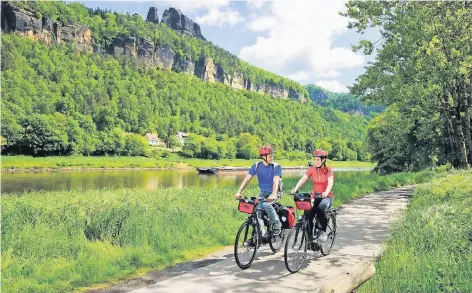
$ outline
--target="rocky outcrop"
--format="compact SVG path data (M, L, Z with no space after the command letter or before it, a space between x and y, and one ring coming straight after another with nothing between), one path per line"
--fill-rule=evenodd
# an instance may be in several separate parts
M306 100L303 94L294 90L295 89L289 89L289 98L297 100L304 101Z
M137 52L138 59L142 60L145 65L145 66L150 67L155 65L154 58L154 44L149 40L144 38L140 38L138 47Z
M174 61L175 53L171 48L167 47L157 47L155 53L156 64L158 68L167 70L171 70L173 66Z
M62 41L69 43L73 43L78 51L85 52L93 52L92 39L92 31L88 27L80 25L72 24L74 25L63 26L60 30L60 34L57 35L58 39L60 38L59 42Z
M116 38L108 52L116 57L118 56L129 57L136 57L146 66L156 67L163 70L171 70L175 72L184 73L194 75L204 81L209 82L219 82L238 90L246 90L255 91L262 94L267 94L277 98L292 99L302 101L306 100L303 94L293 89L288 89L280 85L267 82L256 83L251 81L238 71L230 73L219 64L215 64L212 58L208 57L204 57L196 61L191 60L181 56L174 52L171 48L158 46L153 45L151 41L143 38L136 40L133 38Z
M195 63L191 60L178 56L180 55L175 55L172 70L178 72L193 75L195 74Z
M158 9L155 7L151 7L148 12L147 16L146 21L151 22L157 24L159 23L158 13Z
M182 14L180 10L171 7L171 8L165 10L162 19L161 23L163 23L169 27L175 30L203 40L206 40L201 33L201 30L199 25L186 16Z
M204 81L211 82L216 82L217 80L217 73L215 65L212 59L208 57L204 57L195 64L195 75Z
M223 83L226 85L231 86L231 75L226 72L224 68L220 65L217 65L216 68L216 81Z
M106 48L95 48L95 53L108 54L122 58L136 58L145 66L194 75L206 82L219 82L236 89L253 91L279 98L288 98L305 102L304 94L292 89L288 89L280 85L269 82L253 82L242 73L238 71L230 72L220 64L215 63L213 59L207 56L197 60L191 60L174 52L172 48L154 44L150 39L129 37L115 38ZM47 44L56 43L72 43L79 52L94 52L92 31L87 27L76 24L70 24L64 25L60 22L52 20L46 17L40 20L36 18L33 12L19 12L7 2L2 2L2 31L12 33L39 40ZM162 22L176 30L204 39L200 31L200 27L174 8L170 8L164 12ZM157 9L150 8L147 21L157 21Z
M136 42L135 38L116 38L113 42L109 51L114 57L136 57L137 55Z
M68 25L64 26L59 22L53 22L49 17L43 17L41 20L36 17L33 12L24 11L24 12L19 11L13 7L7 2L2 1L1 7L2 9L2 21L1 26L3 31L9 33L14 33L23 36L42 41L47 44L65 42L75 44L76 49L81 52L87 52L91 53L93 51L92 40L92 32L88 27L77 25Z

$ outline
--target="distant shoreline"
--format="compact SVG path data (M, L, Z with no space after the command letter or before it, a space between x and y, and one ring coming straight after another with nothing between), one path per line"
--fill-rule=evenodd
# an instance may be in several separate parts
M258 159L245 160L243 159L232 159L210 160L191 158L181 158L177 156L165 159L160 158L156 159L143 157L42 157L15 156L1 156L1 173L8 173L31 172L52 172L97 171L137 171L168 170L196 170L196 168L218 168L219 172L246 171ZM283 159L281 160L275 160L281 165L283 170L304 170L308 169L308 159L292 160ZM349 161L334 161L328 160L328 166L335 168L374 168L373 164L365 162Z
M5 173L36 172L72 172L95 171L169 171L167 170L186 171L197 170L197 168L189 166L187 167L123 167L93 168L78 167L68 168L21 168L1 169L1 172ZM224 173L229 173L234 172L245 171L249 170L249 167L214 167L219 169L219 172ZM367 171L372 169L374 167L333 167L334 170L343 171L356 170L360 171L364 170ZM289 171L301 171L308 170L309 167L282 167L282 170Z

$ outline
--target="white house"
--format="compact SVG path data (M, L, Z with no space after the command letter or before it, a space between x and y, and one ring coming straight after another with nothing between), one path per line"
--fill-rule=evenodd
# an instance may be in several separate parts
M158 135L154 133L146 133L145 136L149 144L150 145L155 146L162 145L162 143L158 137Z
M188 136L188 133L182 132L177 132L176 136L180 141L183 146L185 142L185 140Z

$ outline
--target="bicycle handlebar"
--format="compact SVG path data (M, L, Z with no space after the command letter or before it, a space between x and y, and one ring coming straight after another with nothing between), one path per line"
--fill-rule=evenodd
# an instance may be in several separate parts
M240 197L239 199L235 199L239 201L242 200L250 200L248 199L254 200L258 200L260 202L267 202L267 199L269 198L259 197L251 197L249 198L245 196L246 197ZM274 201L280 198L279 196L277 199L273 200Z
M300 193L298 189L295 193L291 193L291 195L297 196L298 195L305 196L309 196L313 198L320 198L322 197L322 193L316 192L317 193L312 193L304 192Z

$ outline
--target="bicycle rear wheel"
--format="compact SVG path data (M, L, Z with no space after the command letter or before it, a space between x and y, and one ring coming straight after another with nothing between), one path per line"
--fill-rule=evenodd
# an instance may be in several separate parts
M278 252L281 248L283 244L284 239L286 234L286 230L282 229L281 233L277 236L270 236L269 243L269 245L271 249L274 253Z
M287 237L285 245L284 258L286 268L292 273L297 272L301 267L306 258L307 254L308 239L306 231L302 227L301 225L296 225L295 229L291 229Z
M257 237L258 233L258 228L249 221L247 221L242 224L237 233L234 246L234 253L236 262L239 267L244 270L250 267L255 257L257 251L259 238Z
M336 218L334 214L330 214L328 220L328 222L326 230L327 236L327 240L324 242L320 242L321 253L325 256L330 254L335 241L336 233L336 227L337 229L336 222Z

